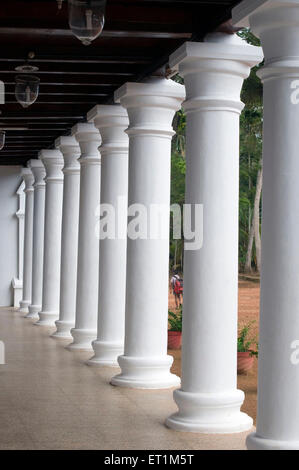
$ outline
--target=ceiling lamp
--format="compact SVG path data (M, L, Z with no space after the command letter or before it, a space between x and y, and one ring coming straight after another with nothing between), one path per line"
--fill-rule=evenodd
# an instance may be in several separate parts
M37 77L30 75L18 75L15 79L15 95L18 102L25 108L26 108L33 104L36 100L38 96L40 79Z
M33 60L35 57L35 53L33 52L29 52L28 55L27 59L25 63L16 67L15 68L16 71L24 73L30 73L38 71L39 69L38 67L33 65L29 64L28 60Z
M92 41L99 36L103 29L106 0L68 0L69 24L70 28L75 36L85 45L90 45Z
M0 131L0 150L2 150L5 144L5 131Z
M16 71L26 73L30 73L38 71L40 69L36 66L33 66L29 64L26 64L15 67L15 69Z

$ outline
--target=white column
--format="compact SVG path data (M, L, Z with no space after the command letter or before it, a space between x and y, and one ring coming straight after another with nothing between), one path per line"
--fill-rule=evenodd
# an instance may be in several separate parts
M98 148L101 142L100 134L94 125L90 123L82 123L75 125L71 132L76 138L79 143L81 150L81 156L79 160L81 166L80 183L78 258L77 289L75 328L71 330L73 341L67 348L78 350L92 350L91 342L96 339L97 331L98 293L99 249L99 241L96 233L100 200L100 185L101 163L100 155Z
M136 388L166 388L178 385L180 381L178 377L169 372L174 358L167 355L168 290L170 177L171 138L174 134L172 122L175 113L180 107L185 95L184 87L171 80L151 77L146 83L127 83L115 92L115 97L127 111L130 123L127 132L129 136L129 192L128 196L129 216L135 214L142 219L138 227L146 233L131 237L128 233L127 248L126 322L125 331L125 347L124 354L118 358L122 373L111 380L114 385ZM155 238L149 236L152 228L151 209L157 207L162 210L162 217L159 221L163 231L155 233ZM142 204L144 209L138 208L135 212L134 207L130 208L134 204ZM128 227L131 233L130 223Z
M102 137L102 144L100 148L102 162L101 169L101 211L110 226L105 229L105 238L101 238L100 247L99 290L98 323L98 335L97 340L93 342L94 356L88 361L88 365L118 365L116 358L124 352L125 303L126 275L126 241L127 219L128 169L128 137L125 131L128 126L128 116L125 109L119 105L102 105L94 107L87 115L88 120L93 120Z
M248 45L237 36L218 33L207 36L204 43L186 43L170 57L170 67L179 66L179 72L185 79L187 98L184 107L187 116L186 139L186 204L203 206L203 222L199 221L195 231L203 230L203 244L198 246L185 242L182 366L182 387L173 394L180 411L168 419L166 424L175 430L209 433L230 433L248 430L252 425L252 419L240 411L245 395L237 387L238 249L239 147L239 116L244 105L240 100L240 94L244 79L249 75L251 67L262 60L262 49Z
M64 167L63 169L64 177L62 225L61 258L60 300L59 320L56 321L57 330L52 336L58 338L72 339L70 331L75 325L76 301L77 267L78 239L79 207L80 177L80 165L78 159L80 156L80 148L76 139L74 136L63 136L55 140L55 146L62 152L64 160Z
M46 169L46 189L45 212L44 239L43 283L42 309L39 313L40 320L34 325L51 326L55 326L55 322L59 316L60 280L61 240L62 208L63 190L63 175L62 171L63 165L63 158L60 150L41 150L40 157Z
M24 241L24 226L25 204L25 196L24 191L25 185L23 180L17 191L18 201L18 210L15 215L18 219L18 276L13 278L12 282L12 286L14 294L14 307L19 308L22 298L22 294L23 280L22 282L23 275Z
M16 212L16 216L18 219L18 278L21 282L23 279L23 273L24 251L24 230L25 208L25 192L24 194L25 184L23 180L17 192L19 201L18 211Z
M43 262L44 242L44 227L45 205L45 183L44 179L46 175L44 166L41 160L37 159L38 160L31 160L31 169L35 179L34 188L34 205L33 228L33 244L32 267L32 298L31 305L29 305L29 312L25 317L32 318L39 318L37 313L41 311L42 297Z
M32 272L32 257L33 235L33 219L34 197L34 191L33 187L34 179L32 172L30 168L22 168L22 176L24 180L25 184L25 217L24 240L24 251L23 274L23 294L22 299L20 303L20 312L28 313L28 307L31 302L31 294Z
M239 24L248 15L251 29L256 36L260 37L265 54L265 66L258 72L264 86L264 108L263 191L261 298L259 347L258 400L257 427L256 433L249 436L247 443L249 449L274 450L299 450L299 363L298 359L299 339L299 252L298 248L299 232L299 186L298 182L299 168L299 91L299 0L284 1L278 0L270 2L260 2L261 8L254 11L252 2L243 2L234 12L234 21Z

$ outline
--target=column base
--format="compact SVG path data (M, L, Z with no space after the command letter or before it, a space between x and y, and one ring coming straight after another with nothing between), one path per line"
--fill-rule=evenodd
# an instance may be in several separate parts
M12 281L12 285L14 296L14 306L15 308L19 308L20 307L20 303L22 299L23 293L23 284L22 280L15 278L14 277Z
M207 434L216 434L237 433L249 430L253 427L253 420L246 414L240 411L242 405L244 400L244 393L238 389L231 392L217 393L197 393L185 392L181 389L174 392L174 399L178 406L179 411L168 418L165 423L167 427L178 431L204 433Z
M39 318L40 318L35 324L35 325L40 326L48 326L55 327L55 321L57 320L58 316L58 312L39 312Z
M93 351L92 344L92 343L96 338L97 334L96 330L78 329L74 328L71 330L71 334L73 338L73 342L67 346L66 347L66 348L71 350L86 351Z
M256 433L251 433L247 438L246 443L248 450L299 450L299 441L285 441L275 440L263 438Z
M39 319L39 313L41 309L41 306L35 305L29 305L28 309L29 311L29 313L28 314L24 316L24 318Z
M51 337L59 339L72 339L71 331L74 327L74 322L63 321L57 320L55 323L57 329L51 336Z
M172 356L140 358L136 357L131 357L123 355L118 358L118 362L122 372L111 379L111 384L116 386L140 389L164 389L180 386L180 378L170 372L170 370L173 360Z
M29 309L30 301L29 301L24 300L20 301L20 307L18 311L22 313L29 313Z
M124 353L124 345L120 343L116 342L108 342L96 340L92 342L92 346L95 354L92 358L87 361L87 364L91 366L108 366L117 367L119 366L117 358Z

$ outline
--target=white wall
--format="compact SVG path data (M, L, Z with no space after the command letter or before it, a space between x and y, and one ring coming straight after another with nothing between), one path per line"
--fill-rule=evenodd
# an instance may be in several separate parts
M21 182L20 174L21 166L0 166L0 306L8 306L13 305L13 294L11 284L12 279L18 275L18 220L15 214L18 209L18 197L16 192Z

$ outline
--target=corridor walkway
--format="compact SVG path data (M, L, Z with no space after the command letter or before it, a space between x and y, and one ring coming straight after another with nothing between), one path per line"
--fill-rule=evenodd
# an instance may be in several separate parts
M172 431L165 428L163 423L166 417L177 410L172 398L172 390L154 391L132 390L117 388L109 385L109 380L115 371L108 368L96 369L83 364L91 353L76 353L68 351L64 347L68 342L55 340L49 337L50 329L32 326L32 320L24 319L21 314L13 309L1 309L0 310L0 339L5 342L6 352L6 365L0 366L0 449L109 449L113 450L130 449L245 449L245 438L247 433L236 435L199 435Z

